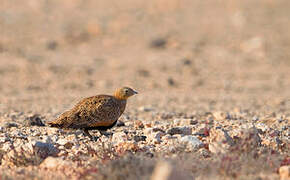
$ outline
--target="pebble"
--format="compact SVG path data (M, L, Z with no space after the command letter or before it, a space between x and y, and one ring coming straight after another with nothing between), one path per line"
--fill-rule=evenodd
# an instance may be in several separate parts
M63 159L54 157L49 157L45 159L40 165L41 168L47 168L49 169L54 168L58 168L64 166L69 166L67 167L71 166L71 163L68 161L64 161Z
M174 127L170 129L165 133L172 135L177 134L191 135L192 133L192 129L189 127Z
M114 133L112 138L112 142L115 143L123 142L127 140L127 134L123 132L117 132L115 133Z
M42 117L38 114L33 114L35 115L31 115L25 118L24 125L29 126L45 126L45 125L42 121Z
M35 141L37 142L32 143L32 146L35 153L39 155L39 157L43 158L44 159L48 156L57 156L58 152L59 154L59 149L56 148L53 144L49 143L44 143L39 141Z
M279 170L280 180L289 180L290 178L290 165L286 166L283 166L279 168Z
M144 136L134 136L133 138L135 142L144 141L146 141L146 138L148 137Z
M4 143L9 140L9 139L6 134L2 135L0 137L0 143Z
M17 128L19 125L16 123L12 122L8 122L4 124L5 129L6 128L10 128L15 127Z
M148 112L153 111L155 110L151 107L148 107L142 106L138 108L139 111Z
M188 135L187 136L181 137L180 141L186 143L188 148L191 150L196 150L204 146L203 145L203 144L196 136Z

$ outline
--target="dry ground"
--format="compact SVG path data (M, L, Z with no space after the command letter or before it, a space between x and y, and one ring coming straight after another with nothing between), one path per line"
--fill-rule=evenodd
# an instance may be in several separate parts
M173 122L177 117L196 117L198 123L208 123L200 120L215 112L223 112L233 114L242 111L240 119L269 119L269 117L283 121L267 124L272 130L276 130L285 135L289 135L290 103L290 0L242 1L180 1L176 0L138 1L127 0L121 1L100 1L86 0L58 1L30 0L25 3L8 0L0 0L0 120L3 126L9 121L18 123L22 126L22 118L38 113L44 122L52 119L83 97L104 93L110 94L117 88L124 85L134 87L140 94L130 99L125 114L121 119L127 121L141 120L144 124L157 121ZM157 161L164 160L171 162L174 168L180 167L190 178L211 179L278 179L278 170L281 165L289 165L289 140L283 150L267 146L264 153L257 155L252 148L253 154L237 150L221 155L211 154L202 157L199 152L186 152L182 149L171 154L159 152L149 156L140 152L130 152L121 156L114 156L104 162L90 158L91 164L88 168L81 163L72 168L74 173L63 174L63 170L53 171L38 169L36 165L26 167L25 163L13 168L0 167L0 179L29 178L41 179L48 174L47 178L52 177L65 178L134 179L141 176L145 179L149 179ZM147 112L144 108L154 109L155 113ZM163 115L167 118L156 118L156 113ZM222 121L223 126L228 125Z

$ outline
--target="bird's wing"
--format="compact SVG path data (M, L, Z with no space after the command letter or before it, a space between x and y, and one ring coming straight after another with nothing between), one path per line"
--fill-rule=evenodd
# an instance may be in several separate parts
M84 99L77 104L72 110L69 118L71 121L67 127L72 128L81 128L92 127L105 126L109 126L117 120L121 114L120 109L115 101L112 96L100 95L99 96L95 96L87 98Z

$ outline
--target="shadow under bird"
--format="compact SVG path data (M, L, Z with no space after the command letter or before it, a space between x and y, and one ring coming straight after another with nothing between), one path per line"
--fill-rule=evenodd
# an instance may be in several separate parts
M89 136L91 139L95 139L90 135L89 130L95 130L104 131L113 127L117 122L117 121L124 111L126 106L127 100L130 97L138 93L132 89L128 87L123 87L116 90L114 95L99 95L86 98L83 99L79 102L71 109L61 114L59 117L52 121L48 122L51 127L55 127L69 129L80 129L84 130L85 135Z

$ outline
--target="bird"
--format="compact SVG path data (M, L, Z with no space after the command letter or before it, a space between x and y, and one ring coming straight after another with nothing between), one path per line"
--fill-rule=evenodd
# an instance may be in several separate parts
M127 87L123 87L116 90L113 95L103 95L103 94L85 98L80 101L71 109L63 113L58 117L54 120L48 122L49 127L54 127L66 129L79 129L83 130L84 134L88 136L92 140L96 139L89 133L89 130L98 130L101 132L111 128L116 124L119 118L123 113L126 107L127 101L128 98L139 93L131 88Z

